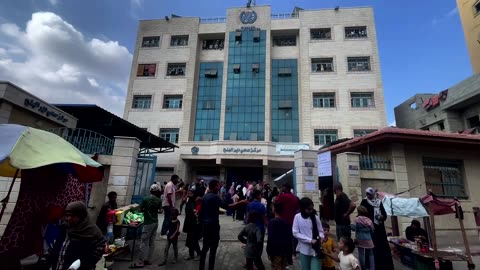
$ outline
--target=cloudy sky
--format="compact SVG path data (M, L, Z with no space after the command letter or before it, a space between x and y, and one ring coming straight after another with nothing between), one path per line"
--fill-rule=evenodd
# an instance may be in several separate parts
M0 3L0 80L9 80L51 103L81 103L96 104L119 115L123 115L124 103L130 70L138 20L160 18L172 14L203 17L223 17L227 7L244 5L246 0L180 0L174 1L152 0L7 0ZM330 8L337 6L374 6L388 120L390 124L394 122L393 107L416 93L440 92L472 74L455 0L406 0L402 1L368 0L256 0L257 4L270 4L274 13L288 13L296 6L309 9Z

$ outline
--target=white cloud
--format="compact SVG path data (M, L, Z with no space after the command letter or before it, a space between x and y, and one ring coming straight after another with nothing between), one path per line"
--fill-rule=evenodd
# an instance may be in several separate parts
M139 14L143 9L144 0L130 0L130 15L133 19L138 20L139 18Z
M440 17L439 18L435 18L432 20L432 24L435 25L442 22L443 21L454 16L458 15L459 13L458 9L459 8L455 7L448 12L444 14Z
M143 0L132 0L130 1L131 5L131 6L135 6L141 8L142 8L143 4Z
M60 0L49 0L50 4L53 5L57 5L59 1Z
M396 121L395 120L389 123L388 124L389 127L396 127Z
M88 81L92 87L97 87L98 89L99 85L98 82L94 79L92 78L87 78Z
M0 43L0 79L10 81L23 87L28 91L52 103L94 103L118 115L122 115L132 56L128 50L116 41L105 41L95 38L88 39L73 26L54 13L44 12L33 13L31 19L27 22L25 30L14 24L8 23L0 24L0 40L8 40L8 42Z

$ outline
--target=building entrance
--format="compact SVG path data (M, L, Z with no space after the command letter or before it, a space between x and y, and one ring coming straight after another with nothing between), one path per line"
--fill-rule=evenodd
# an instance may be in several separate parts
M259 167L229 167L231 168L226 168L226 181L227 185L230 185L233 181L237 185L242 185L246 183L248 181L253 181L257 182L257 183L263 179L263 168Z

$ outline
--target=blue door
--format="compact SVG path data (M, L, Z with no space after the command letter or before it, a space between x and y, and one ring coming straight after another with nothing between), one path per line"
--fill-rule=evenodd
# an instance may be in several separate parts
M157 157L154 155L140 155L137 159L137 167L134 185L134 189L131 202L132 204L136 203L140 204L143 198L144 197L150 194L149 191L150 186L154 183L155 177L156 167L156 163Z

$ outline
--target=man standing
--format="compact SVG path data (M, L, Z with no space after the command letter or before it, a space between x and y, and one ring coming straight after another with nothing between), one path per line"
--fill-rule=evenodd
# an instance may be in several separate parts
M170 181L166 184L163 196L163 202L164 218L161 230L161 234L162 236L167 234L170 225L171 219L171 214L172 208L176 207L175 206L175 202L176 184L177 184L179 180L179 176L174 174L173 176L172 174Z
M292 232L294 219L299 210L299 200L295 195L291 193L291 189L292 189L290 184L284 184L282 187L282 194L276 197L275 204L282 204L282 210L279 214L281 218L285 220L290 227L290 232ZM293 239L291 250L291 255L295 255L296 251L294 249L296 239L291 234L290 238ZM292 265L293 261L292 256L288 256L287 259L288 265Z
M338 240L339 242L341 237L346 237L351 238L350 214L356 209L356 206L343 191L343 186L338 182L334 187L334 191L336 196L335 203L335 215L337 242Z
M150 188L151 196L145 197L140 205L140 209L144 215L144 224L142 232L141 239L139 257L138 261L129 266L130 269L137 268L142 268L146 265L151 265L153 253L155 249L155 239L157 231L158 225L158 215L160 210L162 206L162 202L160 198L160 188L157 184L153 184Z
M267 218L266 213L266 208L261 202L262 194L260 190L255 189L252 194L254 200L247 205L247 209L248 215L252 214L253 213L257 213L260 218L261 216L261 219L257 220L257 225L261 231L262 233L263 238L265 234L265 225L266 227L268 222Z
M219 184L217 180L213 180L209 182L209 192L203 197L200 216L199 219L203 227L202 229L203 235L203 247L201 253L199 270L205 270L206 256L210 249L208 270L214 270L216 253L220 238L219 209L222 208L226 210L230 207L234 207L239 204L243 204L247 201L243 201L229 205L223 201L221 199L218 195L219 189Z

